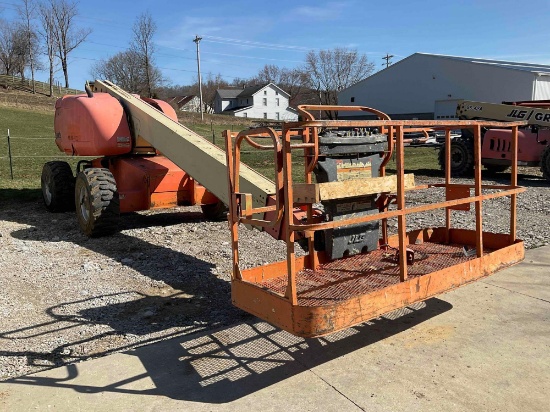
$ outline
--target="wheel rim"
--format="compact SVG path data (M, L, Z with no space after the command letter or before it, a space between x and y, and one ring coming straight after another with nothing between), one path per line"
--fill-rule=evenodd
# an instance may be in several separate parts
M52 194L50 188L50 186L51 182L49 178L45 178L47 179L43 179L42 184L44 199L47 205L50 205L52 200Z
M451 153L451 162L452 168L456 168L461 166L464 160L464 155L461 149L457 148L455 148Z
M78 203L80 214L84 221L88 222L90 216L89 211L87 206L88 204L88 194L84 187L79 190L78 199Z

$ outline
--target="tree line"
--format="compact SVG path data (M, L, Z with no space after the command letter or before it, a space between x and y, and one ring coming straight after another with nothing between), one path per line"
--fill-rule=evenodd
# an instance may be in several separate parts
M49 69L50 96L53 91L53 77L56 68L60 66L64 74L65 87L69 87L68 60L70 53L86 40L91 32L91 28L79 27L75 21L79 14L76 0L20 0L17 10L18 18L12 21L0 20L0 73L25 77L25 73L30 72L33 83L36 70ZM257 84L275 83L290 95L290 105L311 104L336 105L338 92L367 77L374 72L375 65L356 50L342 47L308 52L302 64L293 68L281 67L277 65L266 65L255 75L248 78L233 78L230 82L220 73L205 73L202 83L204 111L212 110L217 89L236 87L240 88ZM156 50L154 38L158 28L149 11L137 17L132 27L132 36L127 49L92 65L89 73L95 78L109 79L127 91L149 97L165 98L180 95L199 94L197 79L192 85L170 85L155 62ZM334 114L327 110L326 116L331 119Z
M338 92L362 80L372 74L375 69L375 65L367 59L366 55L359 53L355 50L343 47L338 47L330 50L311 51L307 53L303 64L298 67L292 68L281 67L273 64L262 67L257 74L249 78L236 78L231 81L225 80L222 74L207 73L202 82L203 104L203 110L207 112L212 110L217 90L229 88L243 88L249 85L274 83L290 94L289 105L295 107L300 104L338 105ZM167 97L178 95L192 94L199 95L199 88L198 81L191 85L185 86L165 86L159 85L157 92L160 97ZM331 119L337 114L333 111L325 111L325 117Z
M272 82L290 94L290 105L295 107L299 104L313 104L336 105L338 92L367 77L374 71L375 65L367 59L366 55L360 54L355 50L342 47L333 49L308 52L302 65L294 68L280 67L276 65L266 65L250 78L235 78L228 82L221 73L207 73L202 80L203 112L212 112L217 89L240 88L252 85ZM109 79L127 91L150 97L168 98L180 95L199 95L199 79L190 85L168 85L168 81L162 75L161 71L155 64L155 44L153 39L158 27L148 11L137 18L132 29L133 35L127 50L118 53L93 65L91 71L92 77ZM326 111L325 116L332 119L335 113L331 111Z
M79 27L74 20L79 14L76 0L21 0L17 6L17 19L10 21L0 18L0 73L8 75L16 75L25 79L26 73L30 71L34 91L34 78L36 70L44 70L47 66L49 73L50 97L53 93L54 70L60 65L64 76L65 87L69 88L68 60L69 56L79 45L83 43L91 32L90 28Z

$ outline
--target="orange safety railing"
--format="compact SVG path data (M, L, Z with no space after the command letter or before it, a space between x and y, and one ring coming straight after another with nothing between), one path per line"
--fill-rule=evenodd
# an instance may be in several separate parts
M231 201L229 218L232 232L234 273L233 300L236 305L296 334L303 336L315 336L343 328L411 302L421 300L492 272L499 265L507 261L513 263L523 256L523 243L516 239L516 219L517 195L525 190L517 185L517 150L518 128L523 122L506 123L494 122L429 120L425 121L389 120L315 120L306 110L319 110L319 106L303 106L298 109L307 121L285 122L280 133L266 129L242 132L234 140L230 133L226 136ZM384 178L387 154L393 152L395 147L397 172L395 193L380 193L379 213L346 218L335 221L321 221L313 204L296 204L293 196L292 152L303 149L306 159L317 159L319 128L353 128L355 127L384 129L388 136L388 146L380 170L380 176ZM398 284L388 284L384 297L370 290L360 295L336 300L338 304L316 306L306 302L303 287L298 291L297 274L303 279L305 270L313 275L327 264L327 256L314 248L314 232L368 222L382 220L382 231L379 245L389 245L398 250ZM421 282L416 273L411 279L408 274L407 249L415 236L423 241L433 241L445 244L470 244L475 247L475 258L481 262L475 274L471 266L460 271L437 271L437 282L428 285L426 291L415 291L406 288L411 281ZM244 140L260 150L269 148L257 144L250 139L256 132L272 136L276 178L275 205L263 208L253 208L249 195L238 192L238 168L240 145ZM445 130L445 148L446 166L444 183L405 187L405 133L411 130L420 131L429 129ZM238 257L238 230L239 222L261 227L280 225L281 238L286 242L286 262L240 271ZM512 162L511 181L509 185L483 185L481 178L481 127L511 128L512 134ZM456 184L451 181L450 161L451 131L464 128L473 129L474 142L475 174L473 184ZM490 235L482 232L482 201L504 196L511 197L509 234ZM445 227L434 231L434 236L419 232L412 234L406 232L406 215L437 209L445 209ZM406 207L405 191L424 190L431 188L446 188L445 201ZM452 229L451 210L474 202L476 230L471 232ZM364 312L354 317L347 313L356 301L369 298L372 310L356 309ZM307 257L296 258L295 242L304 236L307 240ZM305 160L304 182L311 184L314 164ZM398 222L397 235L389 236L387 220L396 217ZM407 289L410 297L389 299L387 293L401 293ZM251 218L254 214L274 212L270 220ZM357 261L345 256L337 266L342 268ZM291 143L291 137L302 136L302 144ZM302 218L296 219L296 211L306 212ZM395 200L397 209L390 210L389 206ZM275 317L270 310L283 312ZM484 249L484 238L490 247ZM486 189L492 189L492 193L482 193ZM339 111L350 107L338 107ZM425 272L424 277L433 275ZM505 253L507 247L513 248ZM264 302L257 305L252 302Z

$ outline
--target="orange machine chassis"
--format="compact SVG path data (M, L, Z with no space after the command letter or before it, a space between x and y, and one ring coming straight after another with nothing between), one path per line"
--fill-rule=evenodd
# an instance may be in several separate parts
M352 107L300 106L299 110L304 121L283 123L281 133L269 128L246 130L237 135L225 132L226 139L230 205L229 221L231 229L233 254L232 299L236 306L298 336L313 337L328 334L371 319L389 311L417 302L476 280L522 260L524 256L523 242L516 238L516 215L517 195L526 189L517 185L518 128L523 122L508 123L480 121L413 121L391 120L383 113L367 108ZM312 184L312 173L319 156L319 128L377 128L388 136L388 150L384 153L379 175L386 176L385 168L392 155L396 154L396 193L379 192L379 214L327 222L319 220L313 202L297 202L293 192L295 185L292 178L292 151L302 151L305 158L304 182ZM447 166L450 164L451 130L467 128L473 129L475 145L475 176L473 185L451 183L450 166L446 167L444 183L406 187L404 149L406 132L428 129L445 130ZM338 227L375 220L381 221L379 249L331 261L324 254L314 249L314 231ZM277 192L266 207L255 207L251 195L239 192L239 174L240 148L243 140L259 150L273 150ZM510 185L483 185L481 175L481 127L512 128L511 160L512 166ZM240 223L259 227L277 234L286 242L287 260L250 269L240 269L239 264L239 242L238 229ZM484 201L503 196L510 197L509 233L487 233L482 231L482 209ZM436 209L445 209L445 227L426 228L406 233L406 215ZM359 121L315 120L308 110L361 110L373 113L380 119ZM445 187L446 201L406 207L406 191L432 189ZM451 210L466 210L472 202L475 206L475 231L452 227ZM308 255L300 257L295 256L295 243L299 237L306 237L308 246ZM397 217L398 223L397 235L388 236L388 219ZM253 136L271 137L273 145L259 145ZM412 251L425 257L411 265L406 255ZM388 207L396 201L396 208ZM388 247L397 253L388 253Z
M120 212L125 213L153 209L171 208L181 205L202 205L218 203L218 199L184 171L163 155L145 156L138 156L118 156L107 159L101 158L94 159L91 163L93 167L104 167L106 159L108 163L108 167L117 182L117 189L120 195Z

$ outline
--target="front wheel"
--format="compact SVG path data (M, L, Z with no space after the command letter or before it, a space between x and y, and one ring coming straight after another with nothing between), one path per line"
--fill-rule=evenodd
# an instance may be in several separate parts
M79 173L76 179L75 190L75 199L76 211L79 225L82 231L89 237L97 237L111 234L117 231L118 227L120 211L119 196L114 177L108 169L100 168L88 168Z

